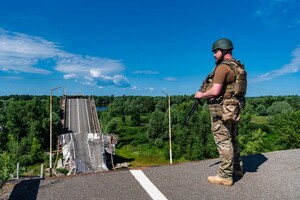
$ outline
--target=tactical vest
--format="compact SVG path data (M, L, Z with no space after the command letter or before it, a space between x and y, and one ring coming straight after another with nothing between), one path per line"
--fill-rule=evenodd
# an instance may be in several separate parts
M216 117L216 116L221 117L225 121L229 120L238 121L240 116L239 114L241 108L245 107L245 97L247 86L247 74L245 70L244 65L240 63L240 61L232 59L229 59L222 62L221 64L225 64L229 66L235 73L235 80L228 83L224 83L221 93L218 97L210 99L207 101L211 115L211 116ZM208 76L203 83L200 89L203 92L211 88L213 84L213 80L217 66L216 66L212 72Z

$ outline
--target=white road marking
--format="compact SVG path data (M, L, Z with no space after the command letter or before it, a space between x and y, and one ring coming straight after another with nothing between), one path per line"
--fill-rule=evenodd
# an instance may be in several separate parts
M84 100L85 104L86 112L86 116L88 124L88 133L91 133L90 124L88 112L87 103L86 99Z
M78 120L78 132L80 133L81 132L80 127L80 120L79 107L79 100L77 97L77 106Z
M70 118L71 115L70 112L71 108L70 103L71 105L71 101L72 100L68 99L68 103L69 101L68 106L68 113L69 111L68 116L68 133L70 133L71 127L70 128L71 124L70 120L71 116Z
M130 170L131 173L140 184L146 191L151 197L152 199L157 200L167 200L167 199L156 187L147 177L141 170Z

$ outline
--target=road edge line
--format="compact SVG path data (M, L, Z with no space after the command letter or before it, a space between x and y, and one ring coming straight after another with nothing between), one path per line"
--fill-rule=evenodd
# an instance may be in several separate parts
M157 200L167 200L167 199L157 188L148 178L141 170L130 170L131 173L140 184L146 191L150 196L152 199Z

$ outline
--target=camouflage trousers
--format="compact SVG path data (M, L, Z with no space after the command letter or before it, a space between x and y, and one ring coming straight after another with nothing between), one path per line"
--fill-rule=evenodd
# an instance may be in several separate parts
M238 122L225 122L221 120L221 117L211 117L211 128L217 148L221 161L221 163L219 167L218 174L221 177L225 178L232 177L234 171L238 171L242 169L242 163L240 157L240 153L237 139L238 129Z

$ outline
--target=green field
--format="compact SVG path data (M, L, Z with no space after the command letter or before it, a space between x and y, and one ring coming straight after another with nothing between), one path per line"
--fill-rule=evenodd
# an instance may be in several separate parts
M252 123L259 124L263 124L267 125L269 123L268 120L268 116L258 116L254 115L256 116L252 116L251 121Z

